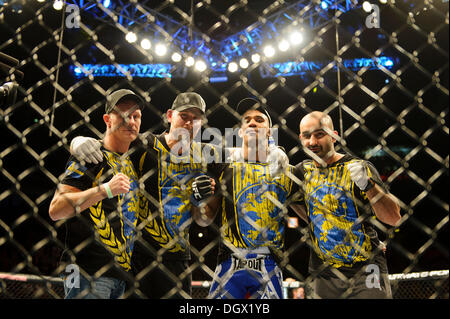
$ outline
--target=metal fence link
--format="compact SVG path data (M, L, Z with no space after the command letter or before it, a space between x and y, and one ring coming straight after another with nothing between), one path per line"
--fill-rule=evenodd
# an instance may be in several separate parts
M383 182L398 200L402 218L395 228L371 216L362 214L358 219L374 228L385 249L393 299L448 299L448 182L449 160L448 47L449 13L448 0L342 0L218 1L214 0L170 1L57 1L13 0L0 2L0 242L0 298L63 299L62 275L68 276L67 267L77 262L80 254L97 244L109 247L113 257L93 274L84 269L78 271L90 281L112 271L122 270L116 258L128 254L127 249L105 244L107 235L98 230L77 244L76 249L68 251L67 232L71 219L52 220L49 215L50 203L64 176L72 139L79 135L103 140L105 129L103 118L106 97L115 90L129 88L145 101L140 132L159 134L170 127L166 114L179 92L197 92L206 102L206 118L199 141L214 144L214 136L203 133L215 131L216 137L225 137L228 128L237 130L240 121L236 106L241 99L253 96L267 106L275 131L275 143L283 147L293 166L308 158L299 138L299 121L312 110L330 114L337 132L336 151L357 156L374 164ZM169 227L181 226L182 212L175 226L159 225L161 198L149 185L161 174L173 182L167 200L174 198L189 203L191 184L186 178L174 179L170 170L162 166L144 172L137 184L143 190L136 225L129 226L135 237L132 242L152 258L137 272L129 271L124 298L146 298L141 285L147 274L161 272L174 284L161 298L207 298L216 267L221 234L227 230L219 213L213 225L201 227L189 218L178 233ZM278 258L285 283L284 298L295 298L300 287L309 287L317 276L308 271L310 252L316 246L307 226L285 202L267 195L264 204L279 210L279 215L262 227L250 217L244 221L267 237L272 226L281 221L286 226L283 234L284 248ZM188 245L191 257L183 271L175 274L164 262L166 252L182 251ZM102 223L119 219L126 224L121 209L117 208ZM332 222L338 223L331 202L322 208ZM160 244L159 250L144 242L149 233ZM71 218L91 229L93 225L80 215ZM220 143L216 147L240 147L241 140L237 137L232 144ZM192 294L183 290L183 282L192 278ZM301 194L305 189L304 181L293 180ZM229 190L224 192L225 202L235 200ZM306 299L314 297L309 288L301 292ZM135 145L129 152L137 156L142 149ZM355 234L348 230L345 241Z

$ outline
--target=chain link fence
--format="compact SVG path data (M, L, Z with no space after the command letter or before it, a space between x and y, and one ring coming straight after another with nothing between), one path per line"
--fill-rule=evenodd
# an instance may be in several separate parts
M293 166L307 158L299 139L299 122L308 112L321 111L331 115L338 133L337 151L350 153L373 163L384 182L399 201L402 218L395 228L374 219L370 221L385 246L390 279L394 299L448 298L448 148L448 35L449 17L448 2L440 0L305 1L51 1L0 1L0 133L0 273L0 298L60 298L64 296L59 278L69 264L61 258L68 245L61 237L67 230L68 219L53 221L49 215L50 203L64 175L72 139L78 135L102 139L105 128L103 117L106 96L114 90L128 87L145 100L147 106L142 111L141 132L161 133L169 127L163 117L179 92L196 92L205 99L207 123L201 129L216 128L222 133L240 123L235 108L241 99L253 95L267 105L276 133L276 143L284 148ZM211 282L216 266L222 228L216 223L204 228L192 222L187 229L191 257L185 272L172 278L180 283L164 297L171 297L180 292L182 297L206 298L209 287L198 283ZM307 284L313 279L308 270L311 242L307 226L291 209L277 202L284 221L295 226L285 228L282 262L283 277ZM447 270L447 276L405 279L401 275ZM181 281L190 275L193 281L192 294L182 294ZM72 253L77 254L93 242L102 242L93 235ZM167 271L156 256L146 268ZM125 296L140 295L132 277ZM99 270L97 276L119 266L111 261ZM147 201L154 203L160 200L147 190ZM139 239L146 227L137 225L135 230ZM283 295L292 298L294 288L289 288ZM23 280L10 274L26 274ZM171 243L185 239L177 235ZM212 142L206 136L201 142Z

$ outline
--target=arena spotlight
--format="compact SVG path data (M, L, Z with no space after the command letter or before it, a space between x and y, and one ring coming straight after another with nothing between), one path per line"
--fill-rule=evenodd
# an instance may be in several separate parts
M297 45L303 42L303 36L300 32L296 31L295 31L291 33L289 39L290 37L290 40L291 44L296 45Z
M182 57L180 53L176 52L172 54L171 58L173 62L177 62L176 63L181 61Z
M389 68L393 66L394 64L393 60L388 58L389 59L384 60L382 63L383 66L385 67L389 67Z
M249 64L248 60L246 58L242 58L241 60L240 58L239 65L242 69L244 69L248 68Z
M290 46L289 42L287 40L283 39L278 43L278 47L280 51L284 52L288 50Z
M63 7L63 1L59 0L55 0L53 4L53 8L56 10L61 10Z
M155 49L155 53L159 56L164 56L167 52L167 46L165 44L159 43L157 45L156 43Z
M228 64L228 71L232 73L236 72L238 69L238 64L236 62L232 62Z
M133 43L137 41L137 35L133 32L128 32L125 37L126 41L130 43Z
M45 2L45 0L37 0L37 2L41 2L39 3Z
M380 0L378 1L382 4L386 4L387 2L387 0Z
M322 1L320 5L323 10L326 10L328 7L328 3L326 1Z
M151 48L151 44L150 40L149 40L145 38L145 39L142 40L140 44L143 49L148 50Z
M111 6L111 1L109 0L104 0L103 3L102 3L105 8L109 8L110 4Z
M364 1L362 5L363 10L368 13L371 12L372 8L372 4L367 1Z
M191 67L195 64L195 61L193 57L190 56L186 58L185 62L186 66Z
M207 67L206 63L202 60L197 60L195 64L195 69L200 72L201 72L205 71Z
M251 59L253 63L259 63L261 59L260 55L257 53L253 54L252 53Z
M79 67L75 67L73 70L76 75L81 75L82 73L82 69Z
M265 56L268 57L273 57L275 53L275 49L270 45L268 45L264 47L263 51Z

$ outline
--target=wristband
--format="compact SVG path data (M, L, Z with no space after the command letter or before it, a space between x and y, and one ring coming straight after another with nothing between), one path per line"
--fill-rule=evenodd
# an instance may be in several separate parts
M109 183L107 183L103 184L103 185L109 199L113 198L114 197L108 184Z

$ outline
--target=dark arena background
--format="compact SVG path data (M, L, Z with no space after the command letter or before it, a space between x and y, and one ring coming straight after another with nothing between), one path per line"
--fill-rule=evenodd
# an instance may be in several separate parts
M64 245L56 235L64 229L64 221L53 222L49 216L49 204L64 172L71 140L80 135L101 138L105 128L102 118L106 94L120 88L130 88L148 101L140 130L159 133L167 128L162 118L179 92L198 92L206 102L208 123L204 126L224 130L237 124L236 104L243 98L253 95L267 104L278 135L277 143L285 148L291 164L295 165L307 157L298 139L300 118L313 110L326 111L332 118L341 138L336 150L349 152L374 163L389 189L399 200L402 218L398 226L392 228L374 220L380 239L384 242L394 299L448 299L449 145L449 9L447 0L300 0L267 0L69 1L0 1L0 141L0 299L43 299L64 298L61 274L66 266L59 261ZM308 266L309 248L306 224L288 209L284 273L285 298L310 298ZM206 299L216 264L219 230L217 226L201 227L193 223L190 228L193 299Z

